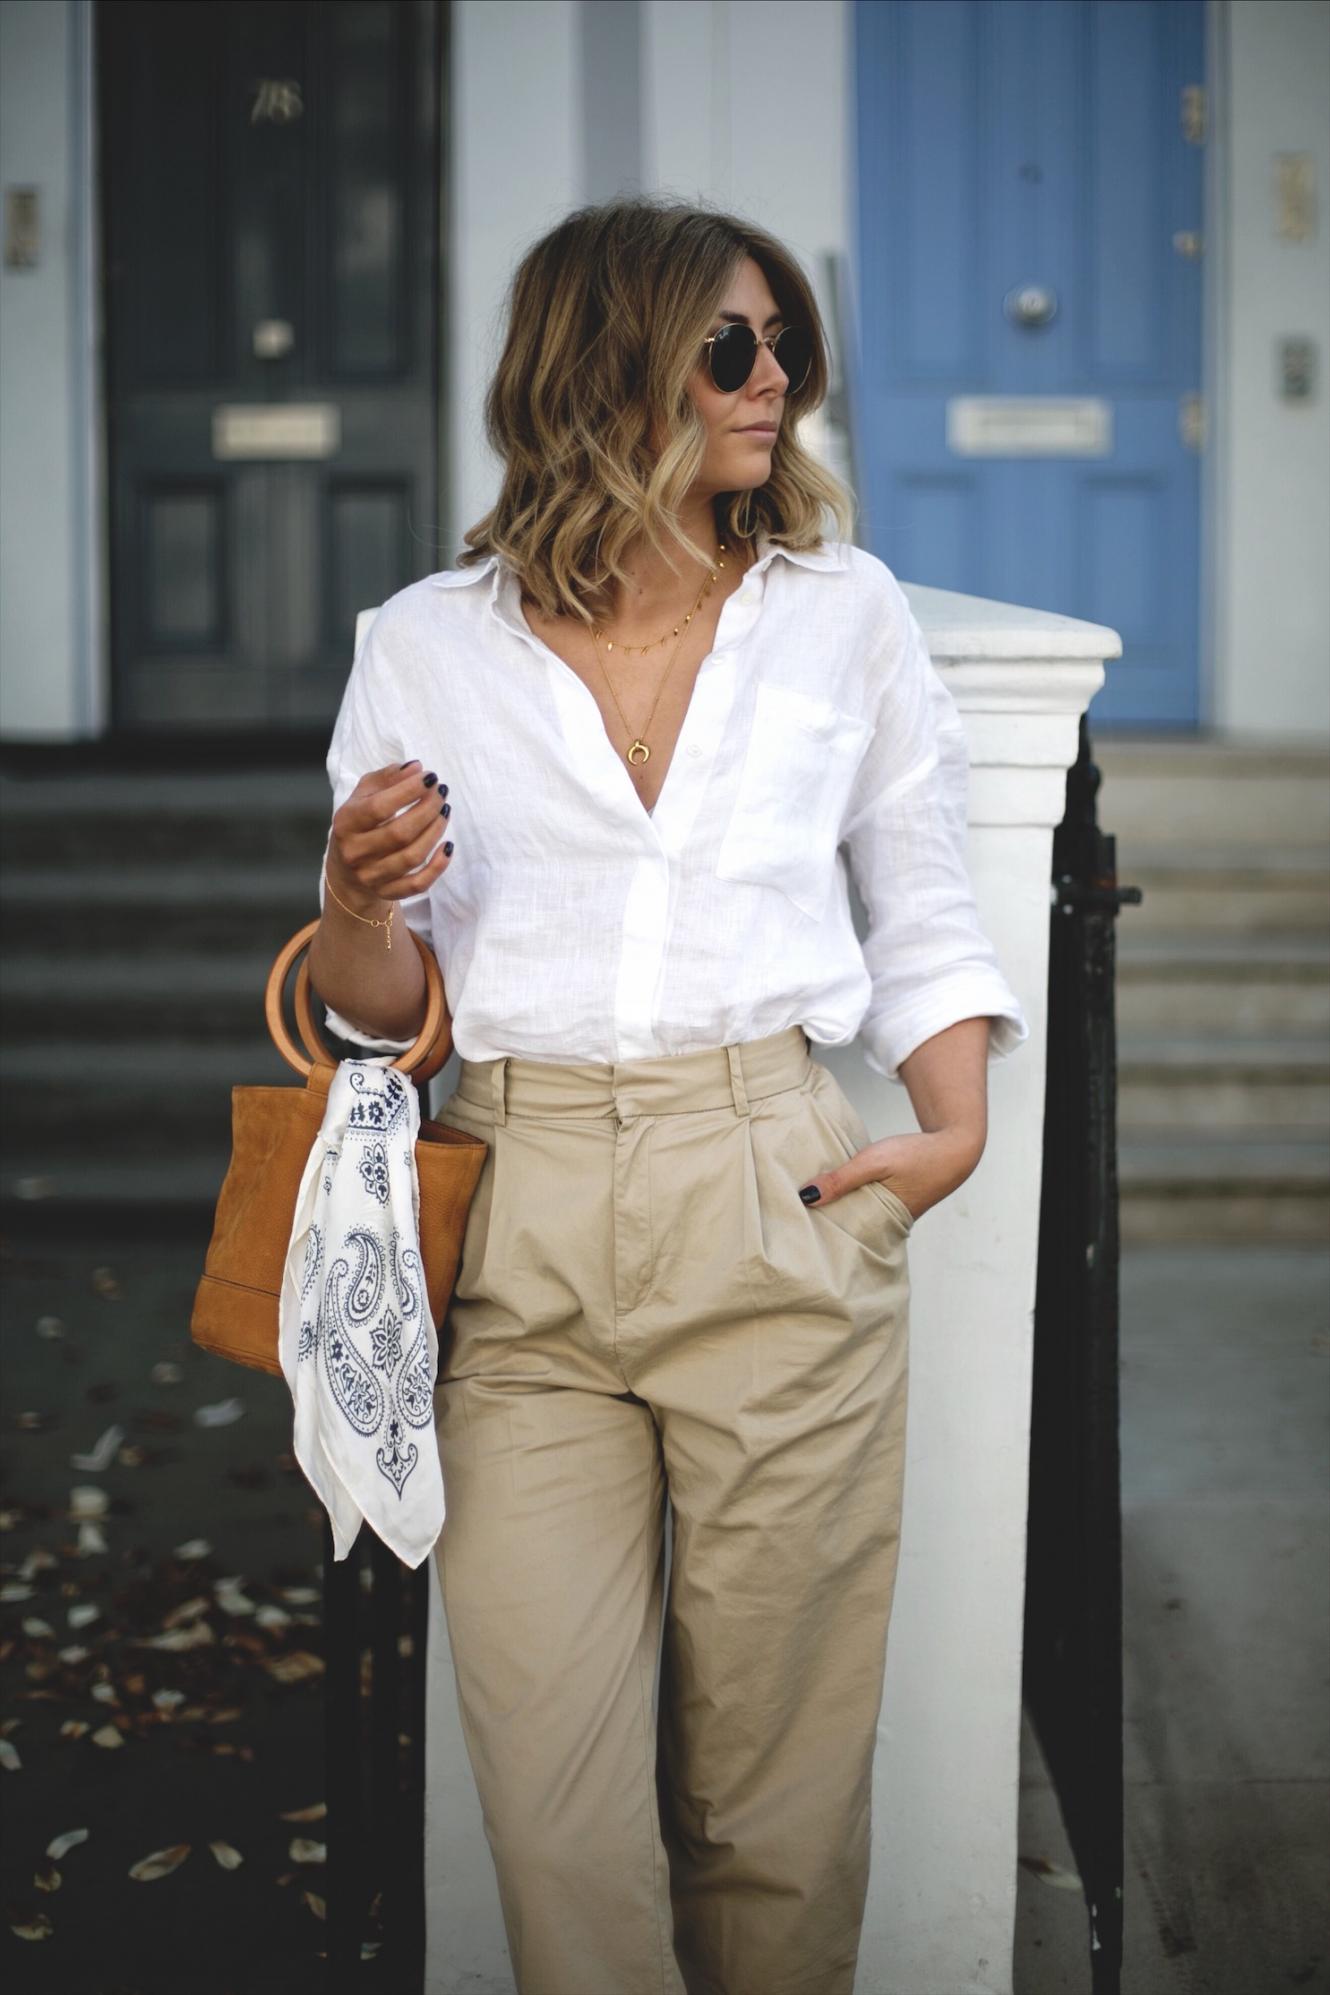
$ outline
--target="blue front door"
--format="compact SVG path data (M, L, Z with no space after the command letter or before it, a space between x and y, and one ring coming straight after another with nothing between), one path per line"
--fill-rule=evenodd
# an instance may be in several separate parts
M1204 101L1203 0L854 0L858 135L856 271L860 339L854 393L866 542L902 579L1062 612L1119 629L1125 649L1090 707L1090 725L1194 728L1198 719L1199 509Z

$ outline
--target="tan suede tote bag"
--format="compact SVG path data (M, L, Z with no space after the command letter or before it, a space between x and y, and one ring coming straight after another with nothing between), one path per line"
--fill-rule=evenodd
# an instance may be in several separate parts
M279 1298L301 1179L323 1119L335 1067L315 1025L310 1004L308 961L301 962L295 993L295 1015L309 1058L302 1057L282 1016L282 996L290 966L311 941L319 925L316 919L296 933L276 956L266 986L265 1013L270 1032L282 1056L305 1080L305 1086L237 1085L232 1090L232 1154L217 1202L212 1236L192 1309L190 1332L194 1342L222 1357L281 1376L278 1348ZM422 1116L415 1151L419 1191L420 1244L428 1298L436 1328L441 1330L458 1268L469 1208L489 1147L483 1140ZM428 990L427 1016L414 1046L390 1063L414 1080L427 1081L445 1064L451 1046L444 1030L444 985L438 963L423 939L408 929L423 958Z

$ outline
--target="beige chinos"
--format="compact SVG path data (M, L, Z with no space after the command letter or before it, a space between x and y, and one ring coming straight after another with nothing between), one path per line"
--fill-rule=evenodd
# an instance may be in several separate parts
M441 1335L435 1415L448 1509L436 1550L464 1736L477 1784L520 1995L851 1995L868 1879L872 1766L901 1524L907 1385L909 1208L879 1184L806 1208L797 1188L871 1140L840 1086L798 1026L740 1045L613 1064L463 1060L458 1088L438 1115L491 1145L470 1213L453 1304ZM662 1611L664 1505L674 1512L657 1730L651 1704Z

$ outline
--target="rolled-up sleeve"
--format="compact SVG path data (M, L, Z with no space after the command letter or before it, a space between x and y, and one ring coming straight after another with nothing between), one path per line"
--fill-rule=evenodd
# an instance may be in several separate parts
M954 699L932 662L921 630L895 577L891 577L880 650L874 658L874 679L882 679L875 732L856 777L842 832L849 865L869 920L862 947L873 990L859 1033L868 1065L889 1080L901 1082L900 1066L921 1043L963 1018L989 1017L989 1062L1006 1056L1030 1035L1027 1019L980 924L966 860L969 759L965 732Z
M326 766L332 791L330 820L317 884L321 911L325 902L326 882L325 871L332 838L331 818L354 790L361 777L373 770L410 759L411 750L404 745L409 716L391 667L391 625L381 611L367 631L349 675L327 753ZM329 1005L325 1005L326 1024L339 1038L370 1051L396 1053L408 1050L413 1041L371 1037ZM434 943L429 891L398 902L398 916L433 949Z

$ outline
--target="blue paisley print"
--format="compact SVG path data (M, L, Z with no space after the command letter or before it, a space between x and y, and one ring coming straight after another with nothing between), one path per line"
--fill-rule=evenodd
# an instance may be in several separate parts
M391 1221L381 1236L369 1222L349 1227L341 1238L330 1242L319 1225L311 1225L301 1279L298 1361L317 1363L339 1413L357 1437L377 1442L373 1456L379 1472L400 1496L421 1455L409 1431L423 1429L433 1420L433 1384L423 1270L419 1253ZM408 1082L392 1068L347 1062L356 1098L347 1119L341 1151L326 1146L321 1167L323 1191L331 1195L335 1170L354 1170L366 1195L382 1208L390 1205L389 1144L399 1144L408 1127ZM411 1171L412 1157L409 1141L399 1148L403 1171Z

